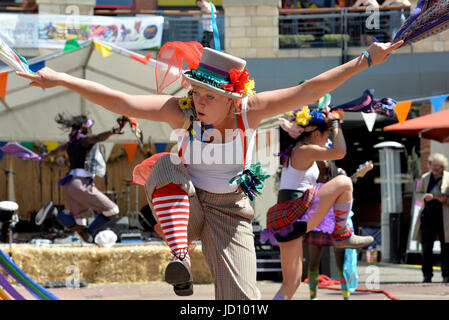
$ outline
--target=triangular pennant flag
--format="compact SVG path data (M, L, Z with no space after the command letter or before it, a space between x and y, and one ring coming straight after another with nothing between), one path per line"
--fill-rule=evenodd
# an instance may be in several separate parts
M56 141L46 141L48 142L44 142L44 144L47 148L47 152L49 152L57 148L58 146L58 142Z
M4 73L0 73L0 96L4 102L5 99L6 93L7 82L8 72L2 72Z
M130 57L135 60L142 63L143 64L148 64L148 63L150 59L154 53L151 53L145 57L140 57L131 55Z
M164 151L166 151L167 143L154 143L156 151L156 153L166 152Z
M129 144L124 144L124 145L127 155L129 163L131 164L134 158L134 156L136 152L138 145L137 143L127 143Z
M436 96L429 99L432 104L434 108L434 111L437 112L439 111L441 107L449 96L449 95L443 95L441 96Z
M20 141L20 145L21 145L26 148L30 150L30 151L34 151L33 150L35 143L35 142L26 141L22 141L21 143Z
M46 147L46 151L47 153L57 148L58 146L58 142L54 141L48 141L43 143ZM51 157L50 160L52 162L56 161L55 160L55 157Z
M36 72L45 67L45 61L46 60L35 63L31 65L29 65L30 70L33 70L31 71Z
M70 52L73 51L80 49L81 49L81 47L78 42L76 38L72 38L74 39L67 40L64 47L63 52L64 53Z
M108 46L101 44L95 41L94 42L94 43L97 48L102 56L103 57L107 57L112 54L111 50L112 48Z
M376 119L377 115L376 113L367 113L361 112L363 118L367 127L369 132L372 132Z
M104 147L104 158L106 162L109 158L115 144L116 143L110 142L103 142L101 143Z
M412 104L412 100L408 100L406 101L401 101L397 103L394 109L395 112L397 116L399 122L402 124L404 123L408 115L410 108Z

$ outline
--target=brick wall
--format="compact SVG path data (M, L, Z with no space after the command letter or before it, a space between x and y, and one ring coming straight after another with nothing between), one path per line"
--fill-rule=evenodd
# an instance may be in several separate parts
M280 0L248 0L244 1L238 0L223 0L223 6L225 14L225 41L226 51L233 55L244 58L270 58L278 56L279 46L278 17L279 17L278 11L280 4Z

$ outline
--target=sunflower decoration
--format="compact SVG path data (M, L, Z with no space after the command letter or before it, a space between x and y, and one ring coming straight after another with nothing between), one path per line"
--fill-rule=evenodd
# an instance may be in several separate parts
M307 126L312 116L310 113L310 110L308 106L304 106L303 108L288 113L290 117L290 122L295 123L293 124L299 125L304 127Z
M192 100L188 97L184 97L180 99L179 98L178 103L179 107L183 110L187 110L191 108L192 104Z
M255 85L255 81L252 79L250 79L245 85L244 91L244 95L254 95L255 93L254 89Z

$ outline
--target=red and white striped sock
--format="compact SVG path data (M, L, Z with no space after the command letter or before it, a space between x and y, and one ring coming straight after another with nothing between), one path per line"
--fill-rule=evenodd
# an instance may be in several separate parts
M175 259L184 260L191 266L188 250L187 231L189 217L189 209L190 205L188 195L178 184L169 184L161 188L155 190L152 197L152 201L158 220L166 241L175 258Z

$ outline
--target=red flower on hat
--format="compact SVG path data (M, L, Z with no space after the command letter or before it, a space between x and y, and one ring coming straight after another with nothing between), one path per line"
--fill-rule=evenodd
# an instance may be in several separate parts
M250 74L247 72L247 68L242 71L236 69L232 69L230 72L230 83L228 84L222 84L222 88L227 91L236 93L243 94L245 89L245 85L248 83Z

